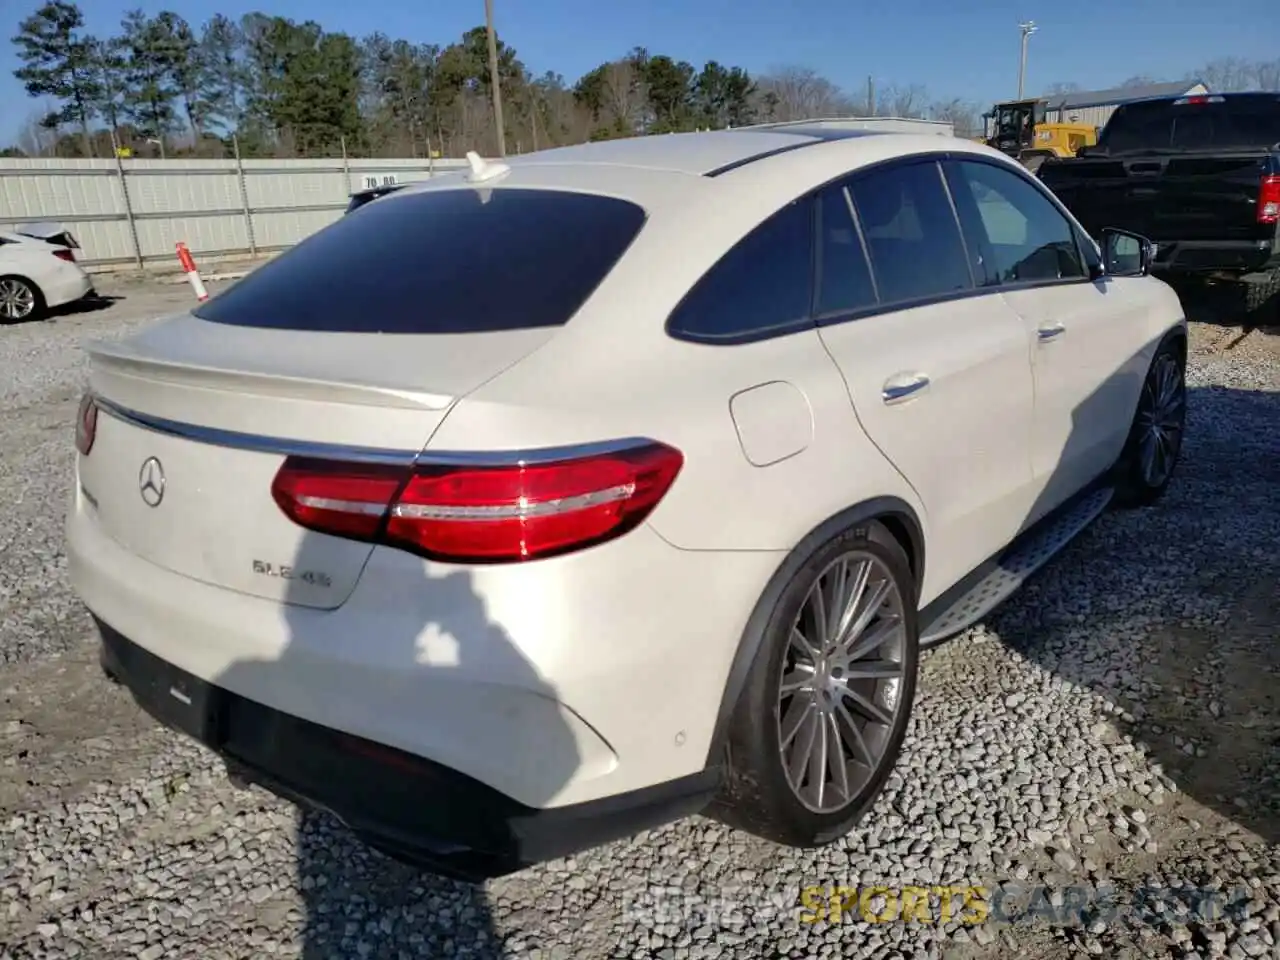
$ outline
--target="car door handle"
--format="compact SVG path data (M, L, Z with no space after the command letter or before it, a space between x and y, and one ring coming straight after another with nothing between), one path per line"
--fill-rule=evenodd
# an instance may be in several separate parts
M882 399L885 404L889 405L901 402L927 388L930 382L929 378L921 373L904 377L895 377L886 382L882 388Z
M1054 340L1065 332L1064 324L1057 323L1041 327L1037 330L1039 342L1046 342Z

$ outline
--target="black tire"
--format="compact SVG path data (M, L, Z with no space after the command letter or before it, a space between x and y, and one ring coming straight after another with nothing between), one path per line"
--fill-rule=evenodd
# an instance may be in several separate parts
M24 277L14 275L0 276L0 285L8 286L12 285L26 291L31 296L32 306L29 312L21 316L11 317L0 307L0 324L20 323L42 319L47 314L45 300L41 291L37 285Z
M1114 503L1121 508L1149 507L1162 497L1176 471L1184 439L1187 399L1185 379L1185 347L1179 338L1168 337L1158 348L1144 380L1125 446L1113 472L1116 493ZM1155 469L1144 454L1148 444L1155 442L1151 437L1153 415L1164 434L1167 459L1164 469ZM1161 400L1170 384L1175 393L1165 405Z
M914 702L919 658L916 587L907 557L888 530L875 522L843 531L818 547L803 563L780 592L764 627L761 643L728 727L724 786L705 814L729 825L776 843L805 848L825 845L847 834L871 808L896 764ZM876 706L883 707L880 684L898 684L890 723L875 723L868 717L856 741L882 745L878 764L840 764L846 775L860 775L835 796L843 804L832 810L818 810L803 803L788 779L782 757L782 685L785 667L790 663L792 630L806 605L812 587L834 565L844 557L868 558L868 569L897 592L896 616L880 624L892 632L895 658L877 659L877 665L900 664L901 679L894 681L844 678L844 685L872 684ZM840 735L842 719L861 709L852 699L840 699L847 712L829 706L814 715L825 747ZM832 667L829 684L840 684L840 668ZM823 777L834 768L824 766Z

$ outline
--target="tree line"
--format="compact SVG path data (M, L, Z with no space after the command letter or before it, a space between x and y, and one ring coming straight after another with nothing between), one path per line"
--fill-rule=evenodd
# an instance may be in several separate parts
M21 22L13 40L23 65L14 73L40 105L7 155L111 156L118 145L138 156L272 156L442 156L459 156L470 148L490 156L497 150L486 28L478 25L449 45L413 42L376 32L361 38L257 11L235 20L219 14L196 27L174 11L127 13L117 34L100 38L86 32L82 10L71 0L48 0ZM499 36L498 71L507 148L514 153L598 139L840 115L893 116L948 120L962 136L981 132L981 113L990 106L961 98L935 98L919 84L867 84L866 90L846 91L813 70L794 66L755 76L740 67L709 61L700 66L640 47L598 66L572 83L554 71L534 74ZM1280 60L1265 65L1226 59L1199 72L1214 90L1263 85L1280 90Z

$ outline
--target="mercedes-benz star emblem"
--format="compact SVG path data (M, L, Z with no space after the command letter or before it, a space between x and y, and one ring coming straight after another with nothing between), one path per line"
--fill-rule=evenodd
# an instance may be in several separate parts
M162 464L156 457L149 457L142 465L139 476L139 486L142 499L150 507L157 507L163 499L165 492L165 476Z

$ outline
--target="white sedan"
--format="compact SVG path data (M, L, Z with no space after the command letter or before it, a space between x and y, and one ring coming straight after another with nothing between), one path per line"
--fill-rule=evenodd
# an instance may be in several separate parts
M73 251L67 247L20 234L0 233L0 324L38 319L52 309L83 298L93 291L92 279L76 262Z
M786 845L811 846L839 839L868 811L896 763L915 695L919 652L979 620L1108 506L1152 504L1170 482L1184 431L1186 323L1174 292L1150 276L1143 238L1111 231L1098 247L1037 179L999 152L960 139L795 126L641 138L550 150L409 186L324 229L207 303L126 340L93 346L66 534L74 586L101 625L103 666L155 716L221 752L236 775L335 813L371 844L406 861L470 880L494 876L700 811Z

